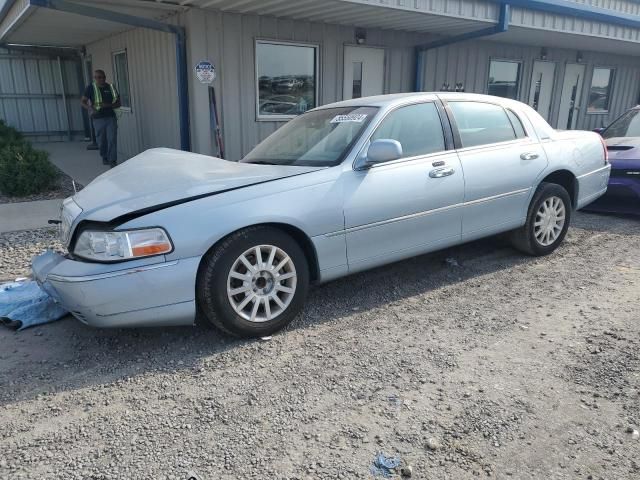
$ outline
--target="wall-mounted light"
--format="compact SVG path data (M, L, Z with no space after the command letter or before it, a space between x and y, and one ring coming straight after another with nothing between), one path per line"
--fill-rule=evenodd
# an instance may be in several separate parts
M540 55L541 60L546 60L548 55L548 52L546 47L542 47Z
M580 51L577 52L576 61L578 63L582 63L583 61L583 53Z
M366 43L366 30L363 28L356 28L355 33L355 39L357 44L361 45Z

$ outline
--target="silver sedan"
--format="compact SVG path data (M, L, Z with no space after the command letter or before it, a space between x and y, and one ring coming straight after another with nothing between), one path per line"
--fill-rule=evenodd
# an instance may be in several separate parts
M555 132L532 108L513 100L470 94L417 93L364 98L323 106L295 118L261 143L239 163L168 149L152 149L102 175L62 205L61 234L69 254L44 253L32 262L38 282L79 320L98 327L193 325L197 315L236 336L265 336L289 324L302 309L309 285L494 234L509 231L515 247L531 255L548 255L560 245L569 226L572 213L605 193L610 169L600 137L593 132Z

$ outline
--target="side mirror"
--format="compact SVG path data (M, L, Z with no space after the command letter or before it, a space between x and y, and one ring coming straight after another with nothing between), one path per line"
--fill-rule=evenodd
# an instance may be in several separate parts
M593 132L597 133L601 135L603 135L602 134L606 128L604 127L599 127L595 129L593 129Z
M397 140L387 139L379 139L372 142L369 146L364 164L367 166L371 166L375 164L396 160L402 158L403 154L402 145Z

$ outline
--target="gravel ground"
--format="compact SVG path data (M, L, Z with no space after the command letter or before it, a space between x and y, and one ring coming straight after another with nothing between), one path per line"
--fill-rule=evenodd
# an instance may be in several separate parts
M12 281L19 277L25 277L30 275L31 269L30 264L33 257L48 249L61 250L62 246L58 240L57 228L46 228L36 230L5 233L0 233L0 282L7 281Z
M341 479L370 478L369 468L377 452L398 456L417 479L462 479L484 477L531 479L640 479L640 329L638 299L640 288L640 221L582 214L577 216L565 244L552 256L537 259L521 256L497 239L473 243L313 288L305 314L287 330L267 341L235 341L206 328L98 331L70 319L18 333L0 329L0 479L186 479L190 470L205 479ZM27 246L31 233L18 239L6 277L19 272L28 256L52 239L39 231L36 247ZM3 261L7 262L6 244L0 243Z

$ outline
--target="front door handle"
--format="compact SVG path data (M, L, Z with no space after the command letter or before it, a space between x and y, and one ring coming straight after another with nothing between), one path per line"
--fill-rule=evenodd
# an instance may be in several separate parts
M432 178L440 178L444 177L449 176L455 173L455 170L452 168L439 168L430 171L428 175Z
M519 156L523 160L533 160L538 158L539 156L538 154L528 152L530 153L523 153Z

